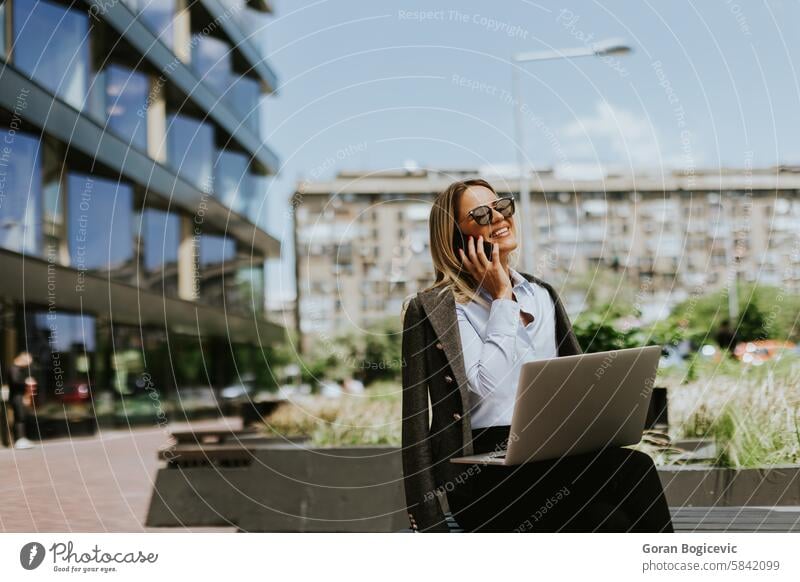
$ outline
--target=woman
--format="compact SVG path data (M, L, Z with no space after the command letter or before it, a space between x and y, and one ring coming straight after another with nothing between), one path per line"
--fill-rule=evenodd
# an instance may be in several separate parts
M468 531L673 531L668 507L653 461L644 453L617 447L596 452L515 466L473 466L450 464L449 458L505 449L521 364L532 360L577 354L581 352L560 299L550 285L530 275L517 273L511 266L518 245L513 198L500 198L484 179L453 183L435 199L430 217L430 248L436 274L435 283L410 299L403 314L403 458L406 499L412 529L426 531L448 531L440 500L445 501L459 525ZM484 241L492 244L489 256L484 252Z

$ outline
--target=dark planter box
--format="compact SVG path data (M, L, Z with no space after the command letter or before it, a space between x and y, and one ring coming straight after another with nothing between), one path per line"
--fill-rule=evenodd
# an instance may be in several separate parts
M699 465L659 467L659 474L670 506L800 506L800 465L784 465L762 468L730 469Z
M408 526L404 500L400 451L393 447L305 448L294 444L277 444L256 441L249 443L243 440L240 446L220 445L205 445L198 447L179 447L164 452L163 457L171 460L158 473L146 523L153 527L206 526L236 526L240 531L281 532L383 532L398 531Z
M153 527L236 526L240 531L283 532L400 532L408 527L403 489L400 450L394 447L307 448L298 443L287 443L281 439L268 439L252 434L238 439L225 439L219 444L182 444L161 452L167 465L158 472L146 524ZM733 470L703 466L659 467L659 472L670 507L751 506L800 505L800 466L786 466L758 469Z

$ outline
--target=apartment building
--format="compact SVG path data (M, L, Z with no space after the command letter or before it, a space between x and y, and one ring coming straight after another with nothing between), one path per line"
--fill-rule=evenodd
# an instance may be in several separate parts
M637 290L637 301L647 317L655 318L669 306L691 295L723 287L730 277L786 287L787 292L800 292L800 241L796 225L800 224L800 169L784 167L749 171L726 170L627 175L608 173L588 179L568 179L549 169L531 174L531 215L523 218L525 228L533 229L533 273L555 283L562 291L573 315L583 304L586 289L579 288L600 271L622 278L621 284ZM501 195L519 196L518 179L469 170L412 169L382 172L340 172L333 180L299 183L294 197L299 329L310 338L356 327L399 314L403 298L432 282L427 223L432 198L452 181L480 175L489 179Z

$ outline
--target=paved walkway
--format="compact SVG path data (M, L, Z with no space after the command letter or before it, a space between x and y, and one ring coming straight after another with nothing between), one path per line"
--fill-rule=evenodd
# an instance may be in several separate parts
M101 429L96 436L48 440L37 444L34 449L20 451L0 447L0 532L107 532L175 531L170 529L143 527L158 465L157 450L169 442L169 433L174 430L209 428L241 428L240 419L217 419L189 423L174 423L165 428ZM231 528L191 528L190 531L235 531Z

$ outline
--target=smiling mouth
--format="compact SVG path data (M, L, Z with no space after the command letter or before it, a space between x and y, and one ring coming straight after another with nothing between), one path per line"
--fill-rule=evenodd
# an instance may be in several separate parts
M507 227L503 227L493 231L490 235L490 239L497 239L504 238L510 235L510 229Z

